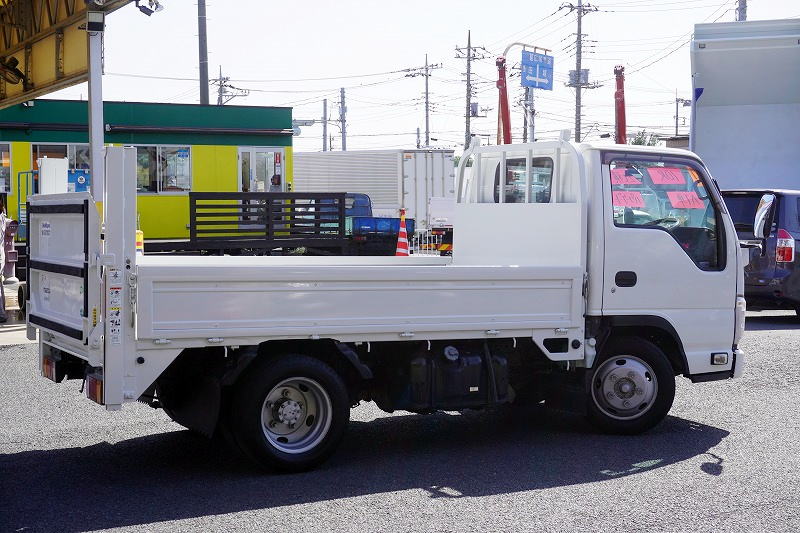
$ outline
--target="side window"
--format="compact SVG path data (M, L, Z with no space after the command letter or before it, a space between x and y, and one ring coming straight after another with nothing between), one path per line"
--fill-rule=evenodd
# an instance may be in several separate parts
M635 160L611 160L610 169L614 225L622 227L631 227L668 232L701 270L719 270L724 268L723 251L718 235L719 215L705 185L705 179L699 170L685 164L674 162L635 161Z
M532 158L531 163L531 176L528 203L550 203L552 184L553 161L549 158ZM505 189L504 203L526 203L527 178L526 173L526 157L508 158L506 162ZM500 182L501 164L498 163L495 170L494 197L495 204L500 202Z

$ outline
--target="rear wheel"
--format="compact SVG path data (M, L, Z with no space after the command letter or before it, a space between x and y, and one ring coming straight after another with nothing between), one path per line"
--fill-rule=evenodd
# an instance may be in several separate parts
M665 354L654 344L639 338L611 339L602 357L590 371L591 375L587 400L589 417L593 424L604 431L626 434L640 433L652 428L666 416L674 400L675 382L673 370Z
M254 363L248 374L236 386L230 413L231 430L237 443L247 456L262 466L283 471L303 471L318 465L332 454L343 437L349 418L349 401L346 387L341 377L328 365L316 359L301 355L286 355Z

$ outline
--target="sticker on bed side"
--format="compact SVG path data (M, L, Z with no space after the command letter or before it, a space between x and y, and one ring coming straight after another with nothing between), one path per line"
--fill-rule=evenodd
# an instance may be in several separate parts
M669 167L652 167L647 169L653 183L661 185L675 185L684 184L686 181L682 172L679 168Z
M674 208L691 209L704 209L705 205L695 191L668 191L667 193L669 201Z
M611 169L611 183L614 185L641 185L642 182L634 176L627 173L627 169L621 168L616 169Z
M646 207L641 193L638 191L612 191L612 200L614 206L635 208L638 207Z

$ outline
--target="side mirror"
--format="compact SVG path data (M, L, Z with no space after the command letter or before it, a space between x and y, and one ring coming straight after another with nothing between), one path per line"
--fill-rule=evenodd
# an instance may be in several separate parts
M764 194L760 201L755 214L754 223L754 234L756 238L765 239L770 235L772 225L771 220L772 207L775 200L775 194Z

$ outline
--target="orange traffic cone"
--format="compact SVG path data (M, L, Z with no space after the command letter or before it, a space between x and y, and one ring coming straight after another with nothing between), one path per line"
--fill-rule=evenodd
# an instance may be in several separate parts
M409 247L406 226L405 209L400 209L400 224L397 244L395 256L409 256Z

